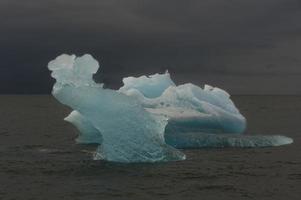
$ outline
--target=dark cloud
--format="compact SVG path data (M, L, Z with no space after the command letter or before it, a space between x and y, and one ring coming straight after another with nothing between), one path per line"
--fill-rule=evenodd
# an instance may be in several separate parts
M110 87L119 87L122 76L147 74L169 70L177 83L192 82L198 84L209 83L226 89L233 93L240 94L301 94L301 89L296 86L301 85L300 51L301 47L301 2L297 0L232 0L228 1L220 0L207 0L201 1L193 0L179 1L175 0L153 1L129 0L125 1L119 0L102 1L94 0L87 1L73 0L29 0L25 1L9 0L0 0L0 53L1 57L0 74L0 93L49 93L53 82L46 67L48 61L63 53L74 53L80 55L84 53L90 53L101 62L101 72L94 77L98 80L103 81Z

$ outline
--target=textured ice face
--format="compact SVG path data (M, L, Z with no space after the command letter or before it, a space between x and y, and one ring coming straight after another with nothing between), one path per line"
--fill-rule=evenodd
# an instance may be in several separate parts
M185 159L185 155L176 149L166 144L164 140L164 130L167 123L167 118L147 112L135 98L109 89L104 89L98 84L93 81L92 76L96 71L98 67L97 62L89 55L77 58L73 56L62 55L49 63L49 69L53 71L52 75L57 81L53 88L53 94L59 101L75 110L65 119L74 124L81 132L77 141L84 143L101 143L94 158L97 159L104 159L109 161L124 162L149 162L175 160L180 160Z
M230 99L230 95L223 90L206 85L204 89L201 88L192 84L185 84L177 86L171 84L167 87L167 83L172 83L169 73L157 74L148 78L148 81L141 81L141 77L137 78L131 77L131 85L125 85L119 89L119 91L129 96L136 97L147 111L152 113L166 116L169 120L169 127L174 125L174 131L180 130L182 132L198 131L214 133L218 132L229 133L242 133L246 126L246 119L240 114L238 110ZM156 87L165 88L160 94L157 93L156 97L150 98L144 95L152 85L157 80ZM145 75L142 79L146 79Z
M151 98L160 97L165 90L169 87L171 86L175 86L174 82L170 79L170 76L168 72L164 73L166 74L155 74L150 76L132 77L123 78L124 87L123 85L119 90L120 91L126 93L130 91L137 91L147 98Z
M69 55L64 54L60 56L59 56L54 60L50 62L49 61L48 67L52 72L52 77L56 79L57 83L66 84L71 84L75 86L84 85L94 85L95 83L92 78L92 75L96 73L99 67L99 66L98 62L94 59L93 59L91 55L86 54L81 57L77 57L74 55L69 56Z
M223 147L230 146L239 147L276 146L291 143L292 139L282 136L242 136L237 134L243 133L246 126L246 121L232 102L228 93L221 89L207 85L203 89L193 84L185 84L176 86L170 78L169 73L138 77L123 78L124 86L117 90L103 89L102 84L95 83L92 77L99 67L98 63L90 54L79 57L72 55L61 55L49 63L48 67L52 72L52 77L56 79L52 93L56 99L74 110L65 120L71 123L79 129L80 133L77 142L82 143L97 143L99 146L94 158L118 162L151 162L177 160L185 160L185 155L175 148Z

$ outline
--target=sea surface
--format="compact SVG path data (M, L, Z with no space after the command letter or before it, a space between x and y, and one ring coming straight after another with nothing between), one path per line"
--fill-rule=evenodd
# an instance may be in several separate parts
M129 200L139 199L144 200L170 199L174 200L191 199L205 200L216 199L237 199L242 200L246 199L301 200L301 96L233 96L232 98L239 109L246 117L248 121L248 128L245 134L280 134L294 138L294 143L286 146L266 148L249 148L241 149L237 148L215 149L183 150L188 157L185 161L150 164L119 164L92 160L92 156L95 146L77 145L74 140L78 132L74 127L62 119L69 114L70 109L60 104L51 95L1 95L0 100L0 200L7 200L54 200L58 199L71 200L108 200L112 199Z

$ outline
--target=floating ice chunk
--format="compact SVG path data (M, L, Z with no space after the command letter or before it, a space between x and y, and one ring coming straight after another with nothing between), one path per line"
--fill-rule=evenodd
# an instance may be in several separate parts
M187 131L202 131L211 129L210 132L215 131L227 133L241 133L245 130L246 124L245 118L240 114L238 110L230 99L228 94L224 91L217 88L213 88L209 90L204 90L192 84L185 84L177 86L169 86L158 98L148 98L142 95L144 92L142 88L139 90L135 88L131 90L129 87L127 91L119 90L119 91L136 98L143 106L149 112L166 116L169 120L169 124L175 125L179 129ZM152 77L148 78L152 80Z
M56 99L74 110L65 120L73 124L80 132L77 142L82 143L95 143L100 144L95 155L94 159L103 159L118 162L153 162L185 159L185 155L175 148L227 147L254 147L275 146L292 143L292 139L282 136L247 136L239 135L245 130L246 120L232 102L228 93L222 89L206 85L202 88L192 84L175 85L168 72L151 76L131 77L123 78L124 86L118 90L104 89L101 84L95 83L92 77L97 71L99 67L98 63L90 54L79 57L72 55L61 55L49 63L48 67L52 72L52 77L56 79L52 93Z
M62 56L49 63L49 69L55 73L56 82L52 92L54 96L62 103L77 111L72 113L66 119L79 128L82 133L78 141L91 141L90 135L97 134L95 139L96 143L101 142L94 159L104 159L109 161L124 162L149 162L175 160L181 160L185 158L184 154L165 143L164 138L164 130L168 120L164 116L153 115L145 110L139 102L134 98L110 89L104 89L97 84L92 79L92 75L96 71L91 67L86 66L90 64L94 65L97 62L90 56L85 56L78 58L71 56L67 63L73 63L73 65L65 65L61 63ZM80 61L88 58L86 65ZM90 122L83 127L82 124L87 121ZM80 73L87 68L87 71L82 74ZM68 78L63 80L60 75ZM101 141L99 135L99 134L101 134Z

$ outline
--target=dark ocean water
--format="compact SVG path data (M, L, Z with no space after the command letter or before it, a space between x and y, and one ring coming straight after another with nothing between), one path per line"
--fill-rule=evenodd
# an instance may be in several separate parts
M186 161L151 164L117 164L100 161L93 161L91 157L95 147L91 146L76 145L74 141L77 133L76 129L62 119L71 111L57 102L50 95L40 96L34 95L32 96L0 96L0 199L19 199L23 200L64 199L69 200L86 199L175 199L278 199L301 199L301 96L234 96L232 99L248 120L248 127L247 134L280 134L292 137L295 142L291 145L271 148L243 149L234 148L218 149L184 150L187 157Z

